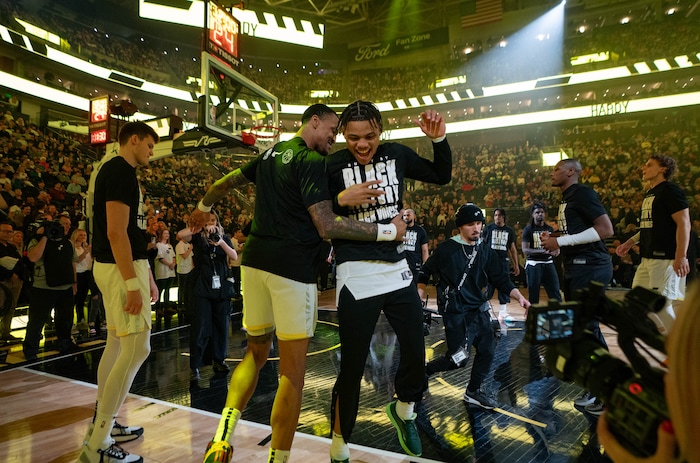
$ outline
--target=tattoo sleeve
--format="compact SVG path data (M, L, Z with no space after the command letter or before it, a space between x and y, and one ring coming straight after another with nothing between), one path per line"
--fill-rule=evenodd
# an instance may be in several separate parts
M315 204L309 207L308 210L317 229L321 237L325 239L339 238L362 241L375 241L377 237L377 225L373 223L362 222L336 215L332 210L332 203L329 199Z
M222 199L234 189L242 187L251 182L242 174L241 169L236 169L215 182L206 193L203 199L203 203L207 205L211 205Z

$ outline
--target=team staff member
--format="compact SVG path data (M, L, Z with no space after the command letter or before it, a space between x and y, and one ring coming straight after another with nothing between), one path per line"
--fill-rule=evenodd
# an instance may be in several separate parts
M632 287L640 286L658 291L667 298L668 304L663 310L655 314L660 320L663 332L668 332L675 318L674 306L685 298L685 281L690 269L687 253L689 245L691 228L688 203L682 189L669 181L675 173L676 163L672 157L661 155L655 155L650 157L642 168L642 179L650 185L642 204L640 231L617 248L616 253L620 256L626 255L634 244L640 243L641 262L637 269L633 280Z
M448 351L445 355L429 362L426 367L427 375L466 366L471 346L476 348L469 384L462 398L468 403L486 409L493 409L496 405L480 387L490 370L495 351L496 341L488 309L488 296L482 289L491 286L515 299L527 310L531 305L511 282L508 269L503 266L501 257L485 242L479 243L484 219L481 209L473 203L467 203L459 208L456 214L455 221L459 234L440 244L422 268L418 280L418 290L421 298L432 275L438 282L438 305L443 318Z
M247 164L214 183L191 215L191 228L196 231L206 224L212 204L226 196L233 189L255 182L257 191L254 217L242 261L242 285L245 296L243 323L247 333L248 347L243 359L233 372L225 405L218 428L204 456L204 462L227 462L231 460L233 434L242 412L255 390L259 373L267 360L273 336L276 331L280 356L279 368L280 380L270 419L272 433L269 463L287 462L299 417L304 379L307 349L315 328L317 312L317 263L322 239L336 237L363 240L402 240L406 227L400 216L390 224L379 225L354 221L333 215L324 157L331 149L337 133L338 115L325 105L315 103L302 114L300 129L292 140L278 143Z
M107 325L107 341L98 369L98 384L96 410L78 460L81 463L113 462L142 463L144 458L126 452L112 441L123 442L137 438L143 433L143 427L129 427L116 424L115 419L139 369L150 353L151 313L150 304L158 299L158 290L148 265L147 245L142 211L143 199L136 172L137 166L146 167L159 137L151 127L142 122L129 122L124 125L118 134L119 154L104 163L97 174L94 191L93 234L94 278L103 296Z
M333 240L337 264L337 293L341 358L340 371L333 390L331 410L332 435L331 460L342 462L349 459L348 444L358 412L360 383L378 315L383 311L396 334L401 347L395 386L398 400L388 404L386 409L392 424L396 427L401 445L408 454L418 456L422 454L422 445L415 426L414 403L421 399L425 380L425 360L422 306L402 247L392 243L361 242L353 239L339 238ZM452 165L451 149L446 139L446 126L443 117L433 110L425 110L417 122L422 131L433 141L434 161L428 161L406 146L396 143L379 144L382 127L381 114L373 103L357 101L347 106L340 117L339 131L344 134L347 148L331 155L327 162L331 193L337 202L337 213L354 219L383 224L401 214L404 180L408 178L443 185L450 181ZM356 188L369 180L378 182L375 189Z

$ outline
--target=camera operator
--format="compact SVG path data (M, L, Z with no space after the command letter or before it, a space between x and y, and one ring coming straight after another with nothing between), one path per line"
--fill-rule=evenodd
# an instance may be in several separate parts
M470 380L463 397L464 401L485 409L492 409L497 406L481 389L481 384L489 373L495 350L496 338L488 310L487 286L491 285L519 302L526 310L531 305L511 282L508 269L502 265L501 259L488 244L479 241L482 231L484 216L480 208L470 202L460 207L455 216L455 223L460 233L439 245L420 270L418 281L419 296L423 298L427 284L431 275L439 277L438 288L438 306L443 319L448 350L445 355L429 362L426 367L426 375L466 366L472 344L476 349Z
M665 397L671 419L661 423L658 430L658 441L656 453L652 457L646 458L635 457L611 434L605 412L599 419L597 428L599 442L605 447L605 451L612 460L619 463L633 463L637 462L660 463L678 462L695 463L700 462L700 440L696 437L700 426L700 395L698 395L698 366L700 362L700 337L696 336L700 325L700 284L695 283L689 290L687 296L677 313L677 318L666 341L666 349L668 357L668 371L665 377ZM676 444L678 445L679 455L675 456Z
M71 220L67 217L61 217L60 221L53 221L48 214L28 244L27 258L34 264L32 289L28 312L29 316L23 348L26 360L36 360L43 327L50 315L52 309L56 310L54 319L60 353L68 353L76 347L71 338L74 297L77 287L76 265L77 254L68 236Z

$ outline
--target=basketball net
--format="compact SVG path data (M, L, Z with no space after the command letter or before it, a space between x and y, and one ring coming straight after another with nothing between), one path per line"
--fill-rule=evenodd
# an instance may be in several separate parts
M261 126L256 126L249 129L242 130L241 134L243 142L250 145L254 145L262 152L275 145L279 140L282 131L279 127L263 125Z

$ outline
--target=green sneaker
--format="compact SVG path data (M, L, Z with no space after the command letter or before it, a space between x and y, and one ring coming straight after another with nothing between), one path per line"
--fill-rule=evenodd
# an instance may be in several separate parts
M415 412L410 420L404 420L399 417L396 412L396 401L393 401L386 406L386 412L390 420L396 429L400 443L405 452L412 456L421 456L422 452L422 445L415 423Z
M231 460L233 452L233 448L227 441L221 441L213 442L213 441L208 444L203 463L229 463Z

